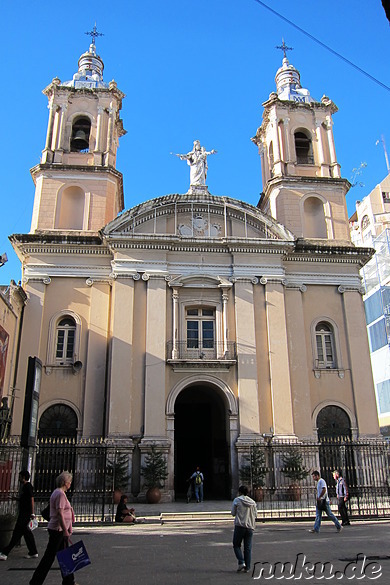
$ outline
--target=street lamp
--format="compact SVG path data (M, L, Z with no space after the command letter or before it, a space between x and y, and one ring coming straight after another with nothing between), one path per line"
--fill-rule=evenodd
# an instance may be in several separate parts
M7 254L5 253L0 256L0 267L4 265L8 260Z

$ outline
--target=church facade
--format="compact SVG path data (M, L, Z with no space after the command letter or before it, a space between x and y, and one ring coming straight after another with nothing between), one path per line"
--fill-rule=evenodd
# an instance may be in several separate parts
M199 464L209 480L209 493L230 496L237 488L241 460L255 442L286 440L301 442L330 434L371 440L379 434L359 271L372 255L372 250L351 244L345 197L350 183L341 177L331 128L336 107L326 95L317 103L301 85L299 73L285 58L276 75L276 90L265 103L262 122L253 139L261 157L264 190L257 208L232 197L211 195L206 186L208 154L198 142L186 157L193 179L187 193L155 198L125 211L122 176L116 167L116 150L124 130L120 112L124 95L114 82L103 82L103 63L93 43L80 58L78 72L67 83L55 78L44 91L49 101L49 122L41 161L31 172L36 187L31 232L10 237L23 266L23 288L28 298L24 314L13 415L12 434L21 433L28 357L35 356L43 363L38 418L39 436L104 437L129 449L135 493L142 492L141 466L152 446L164 453L169 465L164 497L168 501L185 490L185 478Z

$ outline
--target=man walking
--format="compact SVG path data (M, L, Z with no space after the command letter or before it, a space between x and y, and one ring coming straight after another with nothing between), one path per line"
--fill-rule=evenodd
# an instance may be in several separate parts
M234 523L233 546L234 552L238 562L238 567L237 572L249 572L251 564L251 554L253 534L255 527L255 523L257 515L257 507L255 501L248 496L248 491L247 486L239 486L238 495L233 501L231 513L235 518ZM244 545L244 553L243 555L241 547L243 541Z
M319 533L320 529L322 516L322 513L324 510L328 517L332 520L335 525L338 533L341 529L341 526L337 519L332 512L330 506L328 495L327 485L324 479L321 478L320 473L318 470L312 472L313 480L317 483L316 492L316 517L314 527L313 529L309 530L309 532L314 533Z
M348 501L348 488L340 470L334 470L333 475L336 482L336 493L338 504L338 510L342 520L342 526L350 526L350 523L346 506L346 502Z
M188 481L192 482L194 483L195 491L195 496L197 503L202 502L203 502L204 493L203 492L204 474L200 471L200 467L198 466L195 471L191 476Z
M6 561L10 552L20 540L23 535L28 549L28 555L24 558L37 558L38 554L34 536L28 525L31 519L35 517L34 512L34 501L33 488L30 482L30 473L26 470L22 470L19 475L19 479L22 485L20 494L19 505L19 511L15 527L9 544L4 548L0 554L0 561Z

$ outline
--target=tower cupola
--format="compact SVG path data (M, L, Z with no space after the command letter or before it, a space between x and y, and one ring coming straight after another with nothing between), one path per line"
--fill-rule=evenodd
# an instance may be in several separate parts
M310 103L315 101L310 95L309 89L302 88L300 81L300 73L294 66L289 63L287 57L284 57L282 65L278 70L275 77L278 99L285 101L289 101L289 100L306 103Z
M100 56L96 52L96 47L95 43L91 43L88 51L81 55L78 62L78 72L73 75L72 81L64 82L64 86L79 88L85 87L108 88L108 84L103 82L103 76L104 64Z

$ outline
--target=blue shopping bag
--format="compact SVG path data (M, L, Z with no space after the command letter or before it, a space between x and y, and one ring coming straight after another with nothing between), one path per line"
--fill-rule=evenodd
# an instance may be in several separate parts
M84 543L80 541L74 544L73 544L67 548L61 550L57 552L57 557L61 572L63 577L71 574L83 568L91 563L87 552Z

